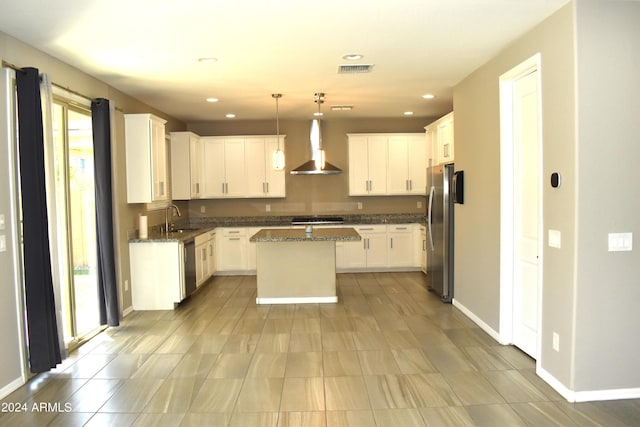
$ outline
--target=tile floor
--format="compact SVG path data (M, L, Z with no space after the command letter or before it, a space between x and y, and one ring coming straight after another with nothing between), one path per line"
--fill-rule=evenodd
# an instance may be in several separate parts
M175 311L135 312L124 319L120 327L108 329L75 352L56 370L38 377L3 400L3 405L19 403L31 408L34 403L54 405L47 410L0 414L1 426L306 426L590 426L640 426L640 400L569 404L534 374L534 362L515 348L500 346L451 305L442 303L426 290L423 273L388 273L380 274L339 274L339 304L255 306L256 276L215 277Z

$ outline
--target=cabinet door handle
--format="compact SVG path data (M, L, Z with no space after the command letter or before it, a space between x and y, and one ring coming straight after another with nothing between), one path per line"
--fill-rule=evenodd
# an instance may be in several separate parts
M407 227L396 227L396 230L407 230Z
M213 254L213 246L211 243L209 246L209 256L211 257Z
M240 238L238 237L234 237L236 238L229 238L229 240L234 241L240 240Z
M409 179L405 180L405 190L408 191L409 191L409 180L407 180Z
M230 234L239 234L240 231L238 230L231 230L227 232Z
M390 248L393 249L393 238L390 238Z
M267 191L265 192L269 193L269 181L268 183L267 181L266 186Z
M371 227L365 227L363 228L359 228L359 230L364 231L372 231L375 229Z

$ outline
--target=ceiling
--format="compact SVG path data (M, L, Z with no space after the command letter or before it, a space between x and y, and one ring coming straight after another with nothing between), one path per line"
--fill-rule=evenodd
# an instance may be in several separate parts
M234 113L237 121L275 117L275 103L271 93L283 93L279 103L280 118L311 118L317 107L314 103L314 93L323 92L327 95L321 109L325 117L402 117L407 110L420 117L440 116L452 109L452 88L465 77L567 2L562 0L326 0L315 2L300 0L186 0L180 1L122 0L97 1L77 0L22 0L2 3L0 30L41 50L176 118L187 122L225 120L225 114ZM373 64L369 73L338 74L338 66L345 64ZM331 111L334 105L353 105L352 111ZM352 61L343 59L344 54L363 54L363 59ZM198 58L215 57L215 63L200 63ZM424 100L422 95L434 94L436 99ZM218 98L216 103L205 102L208 97Z

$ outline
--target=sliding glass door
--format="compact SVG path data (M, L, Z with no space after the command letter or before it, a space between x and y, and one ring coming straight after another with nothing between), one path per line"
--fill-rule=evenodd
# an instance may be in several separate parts
M91 112L60 99L55 98L53 105L53 129L56 187L56 212L58 232L57 253L60 260L61 290L63 317L64 339L68 347L72 348L99 330L99 319L95 213L94 162Z

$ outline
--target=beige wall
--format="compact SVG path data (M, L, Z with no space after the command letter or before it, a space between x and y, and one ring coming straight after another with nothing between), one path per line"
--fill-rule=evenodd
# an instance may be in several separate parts
M636 338L640 321L640 259L638 252L637 238L640 232L640 193L637 186L640 181L640 143L640 3L626 1L582 0L577 3L576 14L578 89L578 131L577 167L578 195L576 289L574 389L579 390L640 388L640 344ZM633 232L636 240L632 252L607 252L607 233Z
M118 91L102 82L3 33L0 33L0 58L8 63L18 67L34 67L39 69L41 73L48 73L53 83L71 90L91 99L100 97L110 99L117 108L114 123L116 130L112 147L116 246L118 284L121 298L121 310L131 307L131 298L130 289L125 291L123 282L129 279L128 233L136 228L138 214L146 210L145 205L127 205L126 200L126 185L124 150L124 124L122 113L150 112L167 119L167 130L185 130L184 124ZM4 345L4 350L0 352L0 365L5 366L15 366L4 358L16 358L15 352L19 345ZM5 290L14 287L13 281L3 274L0 285ZM150 224L159 224L164 218L156 212L150 215ZM11 330L3 331L0 335L4 337L15 335L16 331L10 326ZM6 313L16 313L17 307L11 303L12 308L7 307ZM17 378L21 374L17 371L8 373L8 378ZM7 150L7 142L4 137L1 142L3 150ZM7 383L0 376L0 391ZM9 324L0 322L3 327ZM10 303L10 298L4 302Z
M7 85L0 83L0 214L4 215L6 224L4 229L0 231L0 235L5 236L6 251L0 253L0 319L0 335L4 341L0 352L0 399L21 384L23 363L21 352L22 346L20 326L20 319L17 300L18 294L16 284L21 276L16 256L20 246L18 230L18 219L15 207L17 203L13 186L15 174L14 163L14 152L7 143L8 135L13 134L11 120L7 117L9 113L6 108L6 100L10 93ZM2 39L0 34L0 44Z
M544 363L544 368L565 385L571 384L571 375L573 331L574 260L576 179L575 166L573 30L573 6L569 4L456 86L454 93L456 152L456 169L465 170L465 204L456 206L455 277L455 298L496 331L500 332L500 147L499 82L500 76L538 52L541 57L543 145L543 220L544 234L548 228L562 231L562 250L548 248L545 241L543 256L544 267L542 339L541 359ZM560 334L564 347L562 353L549 352L552 330ZM552 171L560 171L563 176L563 186L556 190L549 188L548 177Z
M553 374L566 385L570 383L573 295L574 232L575 190L574 142L573 23L572 5L561 10L460 83L454 91L456 154L456 169L465 170L465 205L456 205L455 274L455 298L494 330L500 332L500 148L499 77L536 53L541 52L543 147L543 229L553 228L562 232L564 248L560 251L545 247L543 256L544 264L544 283L542 339L542 357ZM558 332L566 346L566 351L560 354L548 352L552 330ZM561 189L552 190L547 182L551 171L561 171L564 178Z
M465 205L456 206L455 299L493 329L499 332L500 288L500 168L499 77L534 54L541 53L543 168L543 279L541 341L538 368L565 396L576 399L611 398L630 396L640 388L639 346L634 339L640 320L638 307L640 264L634 252L612 253L607 251L607 232L638 232L640 201L636 194L640 171L637 167L640 102L640 62L637 57L640 50L640 4L636 2L597 0L578 0L567 5L469 76L454 89L456 152L456 169L466 170ZM561 231L563 246L559 249L548 247L547 234L549 229ZM562 174L562 187L553 190L548 182L551 172ZM560 337L560 352L552 349L552 335L555 331Z
M266 199L193 201L189 203L190 216L252 216L314 214L425 213L424 196L365 197L348 197L348 154L347 133L383 132L409 132L424 133L424 127L437 118L361 119L335 119L330 117L323 120L323 142L326 152L327 161L341 168L344 173L336 175L312 176L289 175L289 171L310 159L309 138L310 120L280 120L281 134L286 134L286 199ZM201 123L188 123L188 129L202 136L223 135L275 134L275 120L267 121L236 121ZM357 202L362 203L363 210L357 210ZM270 204L271 211L267 214L265 204ZM204 206L206 213L200 214L200 208ZM418 209L418 202L423 206Z

